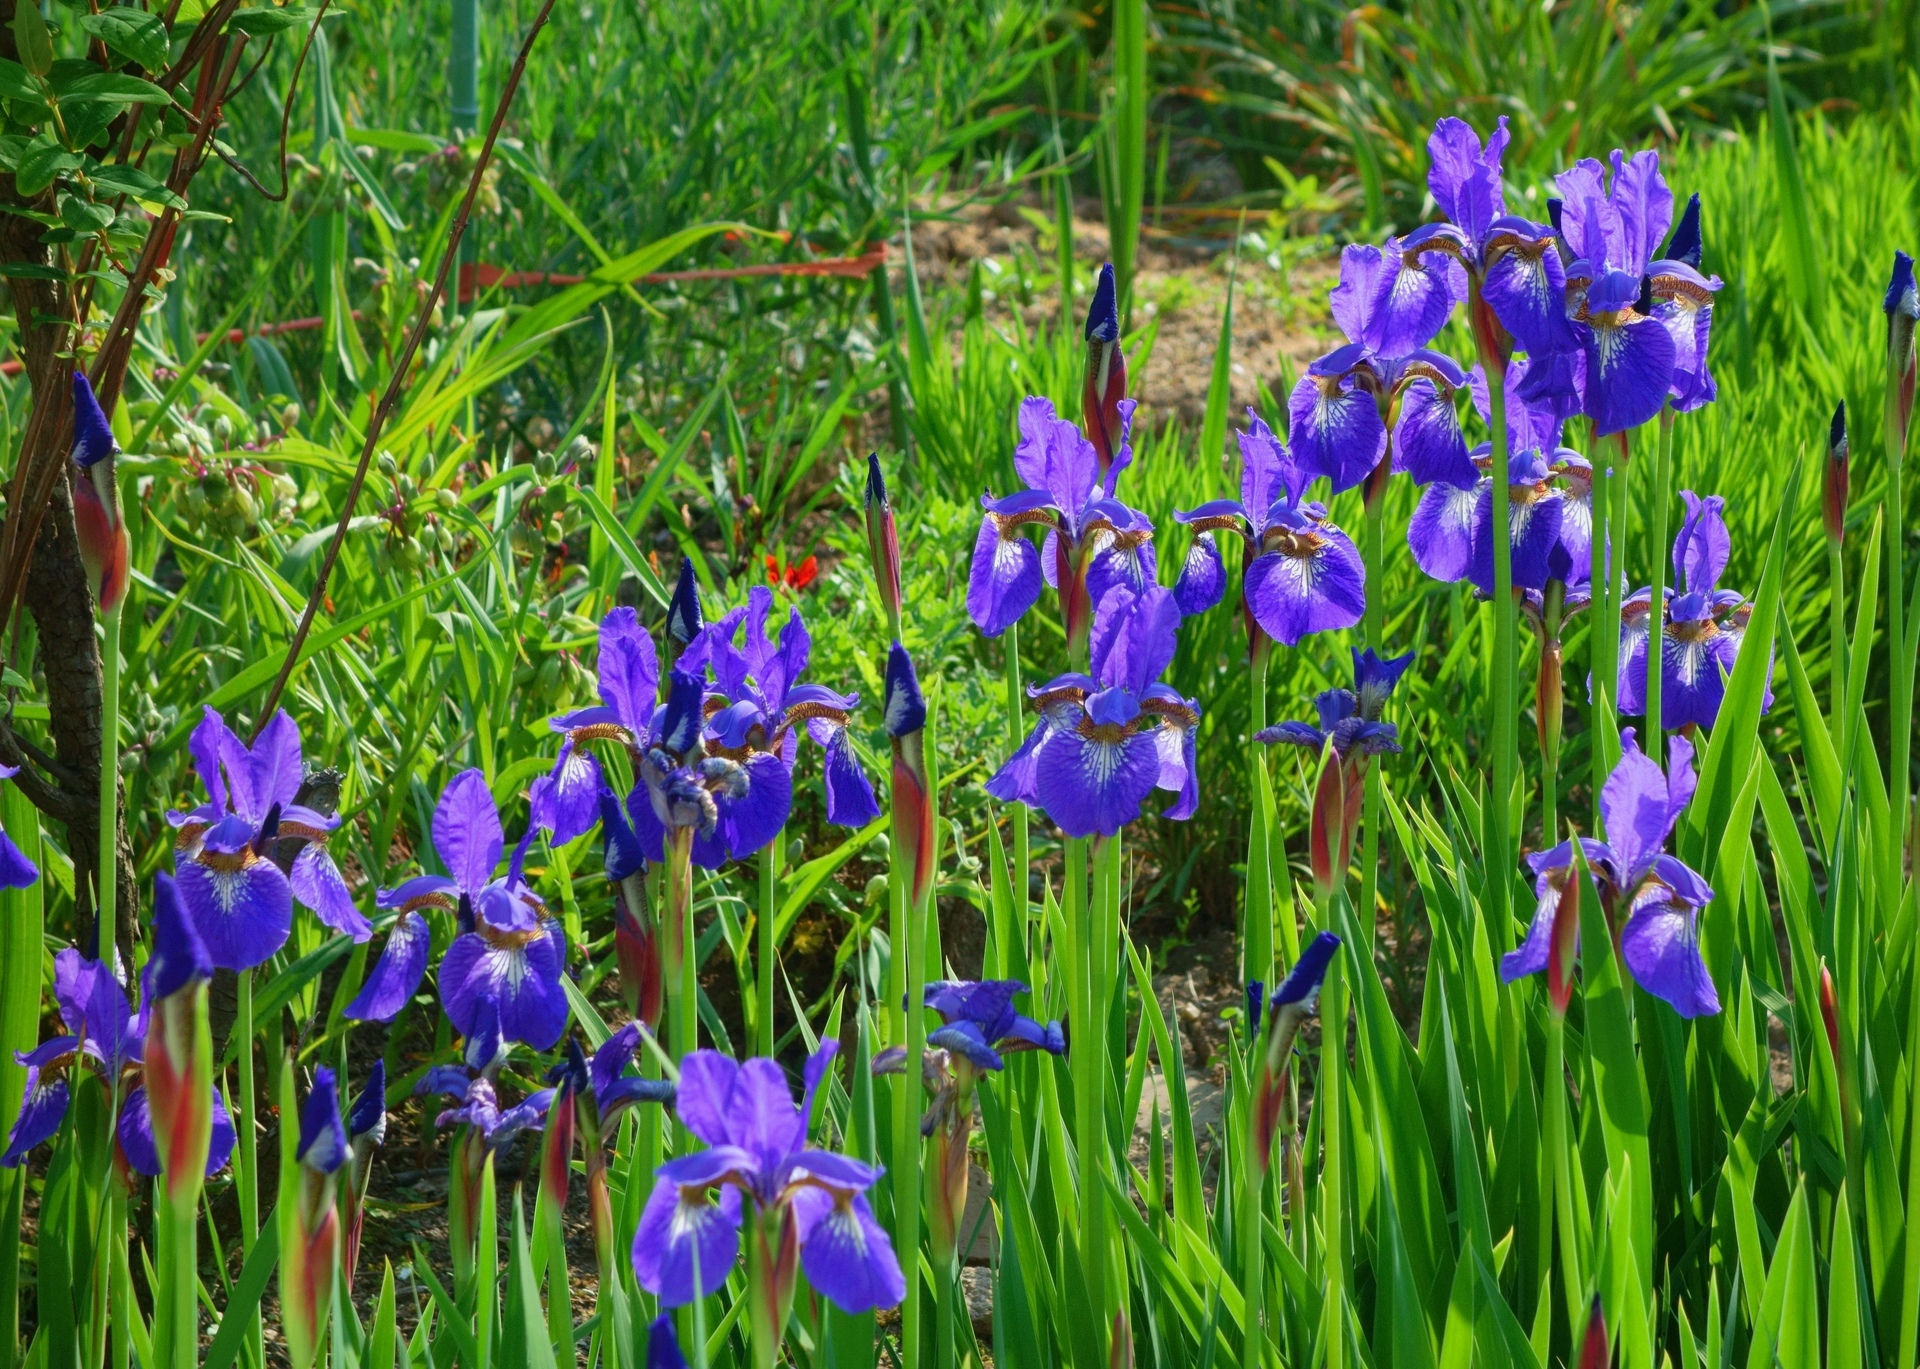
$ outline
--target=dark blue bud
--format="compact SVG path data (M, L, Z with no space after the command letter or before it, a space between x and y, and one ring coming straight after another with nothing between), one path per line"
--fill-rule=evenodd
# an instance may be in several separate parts
M1120 335L1115 278L1111 263L1102 266L1098 275L1095 292L1085 323L1085 337L1090 342L1112 343L1118 341Z

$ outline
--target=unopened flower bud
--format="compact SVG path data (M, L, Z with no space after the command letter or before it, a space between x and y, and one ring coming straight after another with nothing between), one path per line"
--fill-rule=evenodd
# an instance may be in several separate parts
M1115 278L1111 263L1101 267L1085 326L1087 368L1083 391L1083 426L1097 453L1099 471L1103 477L1121 445L1123 424L1118 406L1126 391L1126 363L1120 347L1120 325Z
M1823 486L1823 519L1826 536L1836 544L1843 542L1849 494L1849 441L1844 398L1837 406L1830 427Z
M1591 1304L1584 1333L1579 1360L1579 1369L1608 1369L1611 1358L1611 1351L1600 1296L1596 1293Z
M1920 322L1920 288L1916 287L1913 257L1902 251L1896 251L1892 275L1883 306L1888 318L1886 419L1891 460L1898 460L1903 454L1915 396L1916 347L1915 338L1916 322Z
M895 518L877 453L870 453L865 494L865 518L871 563L879 589L891 636L897 640L900 634L901 568Z

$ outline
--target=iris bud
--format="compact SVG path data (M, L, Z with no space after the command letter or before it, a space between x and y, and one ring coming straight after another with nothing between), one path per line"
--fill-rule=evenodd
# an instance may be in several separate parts
M1896 251L1892 276L1883 306L1888 318L1888 375L1886 401L1890 459L1898 460L1903 453L1915 395L1915 329L1920 317L1920 288L1916 287L1913 259L1907 253Z
M1823 519L1826 535L1835 545L1843 542L1849 493L1849 440L1846 419L1845 401L1841 400L1836 408L1830 428L1823 487Z

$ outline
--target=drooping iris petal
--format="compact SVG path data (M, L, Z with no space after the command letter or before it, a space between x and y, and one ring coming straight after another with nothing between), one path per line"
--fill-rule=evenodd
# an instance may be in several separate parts
M1738 639L1720 627L1708 611L1689 611L1688 605L1702 596L1681 595L1672 601L1672 619L1662 635L1662 680L1661 721L1664 728L1675 730L1690 724L1711 730L1715 723L1725 694L1726 681L1737 662Z
M177 865L178 892L215 967L235 970L251 968L265 962L285 943L291 927L292 891L286 876L274 864L251 853L252 827L238 816L225 819L206 834L200 854ZM231 823L237 829L229 834L221 830Z
M1623 315L1610 320L1595 316L1586 348L1586 409L1601 436L1629 429L1654 418L1666 403L1674 369L1675 351L1672 336L1659 321L1641 315Z
M1634 599L1630 598L1623 606L1619 667L1616 685L1617 711L1624 715L1644 715L1650 619L1644 590L1638 597L1638 612Z
M1089 561L1086 578L1089 598L1096 605L1111 588L1123 587L1139 592L1154 584L1157 571L1156 553L1151 538L1151 525L1143 515L1134 515L1137 525L1106 536Z
M1418 485L1440 482L1461 486L1471 486L1479 475L1470 458L1452 395L1427 376L1415 376L1402 391L1399 411L1393 434L1393 471L1410 475Z
M880 810L870 781L859 761L847 729L843 727L835 730L825 749L823 776L825 786L827 820L837 826L862 827L878 816Z
M1536 356L1569 350L1577 344L1566 319L1565 276L1549 227L1514 218L1500 219L1495 241L1507 244L1491 256L1482 286L1483 298L1499 320L1525 350Z
M1377 466L1386 449L1387 435L1376 398L1349 378L1308 375L1298 381L1289 399L1290 441L1293 459L1309 477L1326 476L1335 494L1357 486Z
M39 879L39 871L36 865L14 842L4 830L0 830L0 889L17 889L31 886ZM8 778L17 773L17 768L0 766L0 778Z
M538 1052L553 1048L565 1029L569 1009L560 981L564 963L564 938L557 925L546 921L535 934L480 932L464 933L450 946L440 972L442 1002L449 1019L465 1036L472 1034L480 1001L486 996L498 1000L499 1028L506 1038L523 1042Z
M318 842L308 842L295 857L289 878L293 896L303 905L314 911L324 925L351 938L356 943L365 942L371 935L370 923L359 911L339 869L325 845Z
M1365 573L1360 556L1344 533L1330 524L1319 522L1302 530L1308 535L1294 539L1291 549L1270 551L1255 559L1246 572L1246 597L1254 617L1263 631L1284 645L1292 646L1311 633L1354 626L1365 615Z
M1479 488L1437 483L1428 486L1421 496L1409 524L1408 544L1418 568L1434 579L1450 583L1465 579L1472 561L1474 531L1480 496Z
M800 1242L801 1265L812 1288L850 1315L897 1305L904 1297L907 1285L888 1236L875 1219L864 1195L808 1188L795 1195L792 1210Z
M1516 588L1543 590L1549 575L1550 560L1559 540L1561 503L1540 485L1517 483L1510 487L1509 515L1511 584ZM1493 494L1490 482L1481 492L1474 525L1472 579L1480 593L1491 596L1494 587Z
M1038 600L1043 584L1040 555L1021 526L991 512L984 517L971 560L967 600L969 616L983 634L995 638L1020 619Z
M741 764L748 777L747 793L742 797L716 796L720 816L719 828L728 858L741 859L756 852L774 838L784 826L791 811L792 799L792 778L790 769L779 756L768 753L754 753Z
M431 938L429 925L417 912L407 911L395 922L379 958L359 993L342 1014L349 1019L386 1022L392 1020L417 991L426 967Z
M597 758L577 742L572 734L564 739L549 781L533 814L533 822L548 828L552 845L565 845L589 831L599 816L598 798L603 782Z
M1192 616L1205 612L1218 605L1224 596L1226 584L1225 567L1213 533L1209 530L1195 536L1174 588L1175 599L1183 615Z
M471 894L487 884L504 850L504 837L497 809L483 772L477 767L457 774L448 784L433 815L432 828L435 847L458 886Z
M1681 1018L1691 1018L1719 1013L1721 1004L1698 945L1696 908L1667 898L1657 884L1636 905L1621 932L1621 954L1635 980L1646 992L1668 1003Z
M34 1147L50 1139L57 1133L69 1104L69 1087L64 1076L45 1080L39 1066L28 1064L21 1109L12 1126L6 1151L0 1158L0 1168L16 1168Z
M1403 357L1427 345L1441 331L1458 300L1454 287L1457 268L1448 258L1437 254L1407 257L1399 240L1389 239L1384 252L1384 269L1378 277L1366 335L1359 337L1373 352L1386 357Z
M1040 805L1067 836L1113 835L1137 816L1141 804L1157 785L1160 769L1157 747L1150 734L1136 733L1107 740L1075 730L1053 731L1036 756L1035 789Z
M738 1256L741 1198L737 1188L722 1187L716 1199L707 1190L743 1157L741 1152L723 1149L698 1153L662 1166L637 1228L632 1248L632 1262L638 1283L668 1307L682 1306L701 1294L721 1289Z

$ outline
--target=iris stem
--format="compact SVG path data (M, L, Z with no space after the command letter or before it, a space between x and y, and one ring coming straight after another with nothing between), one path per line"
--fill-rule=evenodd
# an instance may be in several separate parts
M1031 857L1028 807L1023 803L1015 803L1010 807L1013 865L1011 884L1017 915L1015 924L1023 940L1028 936L1031 911L1028 874ZM1025 704L1019 648L1019 631L1017 622L1007 629L1004 640L1009 757L1023 743L1026 727ZM1002 949L1003 958L1009 951Z
M954 1323L953 1294L958 1275L957 1262L950 1257L936 1273L935 1310L935 1325L936 1369L953 1369L956 1358L956 1329Z
M775 1050L774 1015L774 972L776 929L785 838L783 826L760 852L759 918L757 960L757 1016L756 1029L759 1055L773 1057Z
M915 1369L920 1362L921 1311L918 1250L921 1177L919 1107L921 1064L925 1047L924 1009L924 907L916 907L912 893L917 835L906 830L914 818L901 812L896 801L889 857L890 941L889 974L893 1040L907 1049L906 1070L895 1078L893 1152L895 1248L907 1277L901 1312L903 1369ZM896 758L896 789L900 783L901 762ZM931 902L935 891L930 883L926 901ZM933 803L933 795L922 795L922 802Z
M668 832L666 902L663 922L670 950L674 939L678 941L677 963L668 965L667 985L671 1034L670 1049L676 1063L697 1047L698 958L693 919L691 852L692 828L672 827Z
M1322 1031L1320 1077L1313 1106L1324 1110L1321 1123L1323 1158L1317 1193L1321 1206L1319 1223L1324 1243L1322 1264L1329 1296L1327 1302L1328 1327L1325 1340L1327 1369L1345 1369L1345 1298L1347 1283L1344 1244L1344 1150L1343 1117L1347 1014L1342 955L1336 954L1330 962L1320 995Z
M237 1009L234 1029L242 1045L236 1056L238 1115L234 1120L237 1134L236 1192L241 1221L240 1237L243 1261L250 1254L259 1234L256 1098L253 1052L254 1033L253 972L250 968L237 971ZM251 1365L265 1366L262 1318L257 1303L249 1315L247 1338Z
M1849 644L1845 620L1846 600L1843 543L1829 537L1827 544L1829 584L1830 676L1831 699L1829 729L1836 752L1840 747L1845 709Z
M1671 498L1671 463L1674 415L1670 406L1661 410L1655 459L1654 484L1650 514L1650 566L1649 631L1646 668L1644 735L1642 739L1642 753L1659 763L1662 757L1662 693L1664 644L1665 552L1668 541L1668 521Z
M99 835L96 882L96 957L107 961L106 949L116 944L117 863L119 818L118 768L120 719L121 639L121 604L103 611L102 672L103 677L100 790L99 795Z
M1241 1369L1259 1369L1262 1358L1261 1308L1263 1287L1263 1250L1261 1236L1261 1208L1268 1157L1258 1152L1260 1130L1256 1110L1257 1080L1262 1069L1260 1040L1257 1032L1251 1037L1246 1054L1248 1118L1246 1151L1242 1165L1243 1177L1240 1215L1242 1254L1242 1295L1245 1306Z
M1103 1344L1106 1330L1104 1252L1098 1240L1104 1204L1099 1190L1103 1144L1102 1073L1104 1066L1104 1026L1097 1006L1096 933L1089 916L1087 886L1087 839L1070 837L1065 843L1064 922L1075 934L1075 997L1069 1025L1071 1031L1070 1062L1075 1094L1075 1148L1082 1208L1080 1234L1081 1264L1096 1345Z
M162 1229L163 1261L160 1267L165 1316L164 1334L156 1334L156 1358L160 1369L194 1369L198 1362L197 1188L192 1201L178 1202L164 1193L165 1178L157 1182L162 1191L156 1204L156 1218Z
M1492 439L1491 458L1494 646L1491 733L1493 763L1486 821L1488 886L1495 950L1502 953L1512 948L1513 930L1509 906L1513 860L1509 827L1517 739L1516 712L1515 611L1511 569L1511 498L1508 449L1509 441L1504 390L1504 358L1497 358L1498 364L1486 366Z
M1566 1139L1568 1132L1567 1102L1564 1078L1564 1017L1550 1011L1547 1035L1547 1055L1542 1087L1546 1109L1545 1139L1552 1192L1553 1209L1559 1230L1559 1242L1567 1308L1581 1307L1585 1285L1581 1271L1578 1235L1574 1222L1571 1182L1567 1167ZM1543 1251L1543 1259L1552 1257Z
M1615 710L1618 673L1617 654L1619 639L1617 591L1617 573L1610 574L1611 496L1613 481L1610 463L1603 458L1603 444L1596 442L1590 450L1593 484L1590 501L1593 526L1590 546L1589 717L1593 793L1598 794L1612 766L1609 751L1617 751L1617 718Z
M1371 946L1375 936L1375 910L1377 905L1379 828L1382 799L1380 766L1377 762L1367 767L1364 779L1362 850L1362 896L1358 921L1361 930ZM1377 654L1383 655L1384 626L1381 602L1381 582L1384 578L1384 493L1366 513L1366 582L1365 621L1368 646Z
M1254 738L1267 726L1266 708L1269 641L1256 626L1250 648L1250 728L1248 746L1249 797L1251 810L1242 933L1243 981L1270 981L1272 964L1272 898L1267 817L1265 810L1265 746Z

